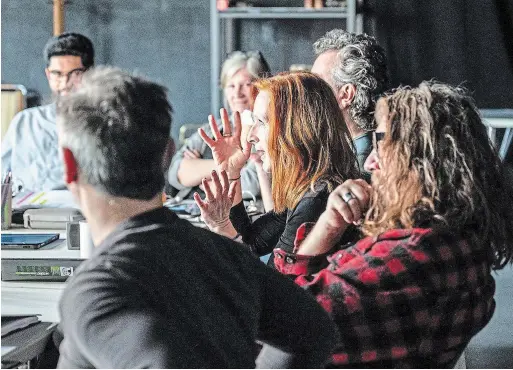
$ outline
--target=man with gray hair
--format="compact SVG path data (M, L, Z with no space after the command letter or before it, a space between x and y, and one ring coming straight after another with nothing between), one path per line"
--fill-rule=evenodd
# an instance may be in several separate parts
M384 49L378 44L374 37L364 34L355 34L339 29L335 29L328 32L314 43L314 51L317 57L312 68L312 72L317 74L322 78L332 87L347 125L352 136L356 149L360 170L364 173L364 164L365 160L372 150L372 142L371 133L374 129L373 115L378 97L388 89L389 82L387 72L386 57Z
M165 160L172 149L170 137L171 107L167 101L166 90L161 86L117 69L102 68L86 72L80 89L59 99L57 106L59 142L63 154L65 181L87 219L96 248L89 260L84 261L68 281L60 303L61 327L64 337L60 347L59 368L249 368L255 366L255 340L270 343L273 347L265 346L256 363L267 367L275 365L268 356L280 349L292 354L288 362L277 365L309 368L322 365L332 351L336 338L336 331L327 313L307 294L289 280L266 266L240 244L206 230L195 227L162 206L162 196L166 169ZM221 182L226 185L227 177L223 172ZM214 184L219 184L218 175L214 175Z

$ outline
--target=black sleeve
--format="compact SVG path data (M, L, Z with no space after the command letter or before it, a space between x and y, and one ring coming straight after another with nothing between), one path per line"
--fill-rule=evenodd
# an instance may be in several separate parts
M286 226L286 214L277 214L273 212L269 212L259 217L256 221L252 223L246 212L243 202L241 202L230 209L230 219L235 229L241 234L243 242L250 247L252 252L260 256L271 253L274 247L278 242Z
M269 212L263 215L252 223L247 215L242 201L231 209L230 218L234 227L241 235L244 243L250 246L251 250L256 254L260 256L270 253L276 248L280 248L288 252L292 252L297 231L300 225L306 222L316 222L321 214L326 209L327 195L319 194L319 196L313 197L306 197L301 200L293 211L289 213L287 219L287 212L279 214L273 212Z
M286 367L297 368L312 368L324 366L338 339L338 332L327 312L321 307L311 295L286 278L275 271L262 265L265 269L259 278L262 283L262 301L259 339L266 344L257 360L257 368L282 368Z
M61 323L64 333L64 338L60 346L59 368L173 368L171 351L173 340L172 328L162 324L163 318L156 312L144 304L145 300L135 294L133 287L136 282L129 283L121 277L101 269L96 269L78 274L63 295L60 306L61 312Z

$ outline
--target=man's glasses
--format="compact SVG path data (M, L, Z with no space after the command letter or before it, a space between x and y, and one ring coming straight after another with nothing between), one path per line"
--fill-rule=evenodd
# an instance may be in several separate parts
M379 132L373 131L372 136L372 141L373 149L376 150L376 154L378 154L379 150L378 143L383 140L384 140L385 134L384 132Z
M63 73L59 71L53 70L49 72L50 74L50 78L54 80L61 80L64 76L65 78L66 83L71 80L71 81L75 81L80 78L81 78L83 74L86 70L85 68L77 68L67 73Z

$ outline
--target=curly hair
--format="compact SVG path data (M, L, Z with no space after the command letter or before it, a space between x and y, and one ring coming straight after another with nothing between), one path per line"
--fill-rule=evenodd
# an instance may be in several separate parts
M364 34L355 34L339 29L335 29L328 32L314 43L314 51L316 55L332 50L338 51L337 60L331 72L333 80L337 89L346 84L353 84L356 88L356 94L349 108L350 115L354 123L360 128L366 131L374 130L373 114L377 100L389 87L389 80L387 70L386 54L383 48L379 45L374 37Z
M476 245L491 246L490 258L495 268L501 268L512 258L513 226L513 193L506 183L504 167L488 138L486 130L475 104L465 89L432 81L421 83L418 88L400 87L384 99L388 107L387 129L381 152L382 169L373 178L373 192L371 205L362 230L368 235L375 235L393 228L403 228L443 226L474 241Z
M345 125L332 89L324 80L314 74L307 72L280 73L272 78L256 80L254 94L264 90L270 95L269 110L269 128L268 149L271 160L272 184L272 192L275 213L294 208L309 188L313 189L317 183L326 183L330 191L345 180L360 177L354 146L349 131Z

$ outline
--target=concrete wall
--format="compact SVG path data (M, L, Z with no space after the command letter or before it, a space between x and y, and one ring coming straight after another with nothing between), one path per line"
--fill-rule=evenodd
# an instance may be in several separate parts
M366 0L365 31L375 35L387 50L393 84L417 84L424 79L435 78L455 84L464 83L474 91L477 102L483 108L513 108L513 82L512 61L508 60L504 29L508 28L508 22L501 24L497 13L511 18L512 0L502 1L511 7L498 10L494 2L477 0L432 0L420 2L413 0L390 1ZM66 30L83 33L92 39L97 53L96 64L110 64L139 71L169 88L171 101L175 109L174 137L180 124L206 122L210 104L209 78L209 0L73 0L66 8ZM2 83L20 83L38 92L47 100L49 91L43 69L42 48L52 33L52 6L48 0L3 0L1 5L2 13ZM234 26L237 36L236 47L245 50L261 49L274 72L285 70L293 63L313 63L311 43L328 30L336 27L345 28L344 20L243 20ZM257 0L261 3L280 5L301 5L304 0Z

